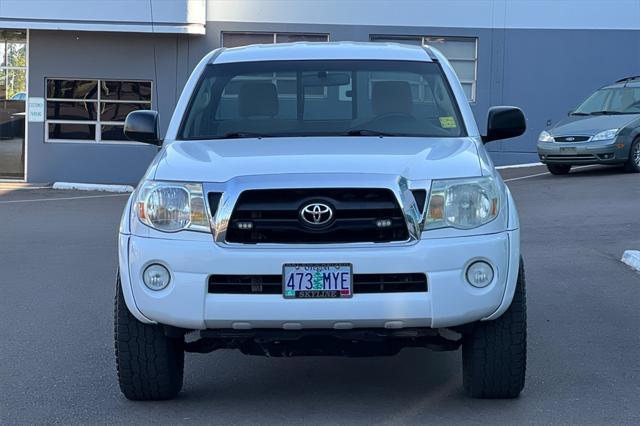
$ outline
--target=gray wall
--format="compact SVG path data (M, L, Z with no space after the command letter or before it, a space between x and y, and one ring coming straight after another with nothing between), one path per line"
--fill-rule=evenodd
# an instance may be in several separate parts
M31 30L29 43L29 95L35 97L45 97L45 77L72 78L146 79L154 81L153 108L159 110L161 129L165 130L179 93L177 87L182 87L188 71L184 65L187 61L187 36L57 31L35 31ZM27 179L32 182L44 182L61 181L107 183L134 183L138 181L157 151L157 147L148 145L72 143L44 143L44 123L28 123L27 162Z
M115 33L32 31L30 42L30 70L29 91L31 96L44 96L44 77L150 79L156 81L157 97L154 92L154 107L159 109L163 131L167 125L177 98L191 70L204 54L219 46L222 31L249 31L329 33L332 41L368 41L371 34L454 36L479 37L477 101L471 105L480 128L484 129L487 109L492 105L510 104L522 107L528 118L528 130L521 138L491 143L488 147L496 164L508 164L537 161L535 146L538 134L550 123L556 122L594 90L619 78L640 73L640 30L481 29L463 28L364 26L303 24L207 22L206 36L119 34ZM156 151L155 147L144 146L43 143L43 123L29 123L28 176L29 181L137 182ZM154 72L154 47L157 66L157 79Z

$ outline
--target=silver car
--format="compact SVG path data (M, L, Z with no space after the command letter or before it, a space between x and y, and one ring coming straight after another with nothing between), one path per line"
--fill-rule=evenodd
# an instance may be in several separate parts
M565 118L550 128L541 132L537 146L540 161L546 165L552 174L568 174L573 165L605 164L616 165L623 165L628 172L640 172L640 75L619 80L615 83L597 90Z

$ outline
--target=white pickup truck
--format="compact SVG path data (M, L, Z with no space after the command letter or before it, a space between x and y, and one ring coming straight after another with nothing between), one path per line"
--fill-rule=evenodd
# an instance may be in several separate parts
M516 107L494 107L489 110L486 135L481 136L462 88L446 58L433 48L375 43L298 43L214 50L196 66L178 102L164 139L160 141L156 111L138 111L128 114L124 132L131 140L163 146L125 207L119 232L119 263L115 307L115 341L120 389L129 400L169 399L177 395L183 384L184 353L236 349L251 355L276 356L334 355L357 356L394 355L407 346L451 351L463 347L463 387L472 397L507 398L517 397L524 387L526 356L526 314L524 273L520 253L518 214L511 195L484 149L485 142L522 135L526 126L523 113Z

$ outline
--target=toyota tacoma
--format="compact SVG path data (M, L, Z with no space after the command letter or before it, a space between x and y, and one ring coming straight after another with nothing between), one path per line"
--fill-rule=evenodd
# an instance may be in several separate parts
M125 133L132 140L162 147L126 205L119 230L119 264L115 301L115 343L119 386L125 397L135 400L173 399L183 387L184 352L204 353L233 348L246 354L276 357L303 356L391 356L406 347L462 351L463 385L469 396L484 398L514 398L524 387L526 356L526 313L524 272L520 252L518 215L513 199L483 146L486 142L520 136L526 128L523 112L514 106L489 109L485 135L480 134L464 92L450 64L437 49L393 44L353 43L295 43L214 50L202 59L188 79L162 141L156 111L134 111L126 118Z

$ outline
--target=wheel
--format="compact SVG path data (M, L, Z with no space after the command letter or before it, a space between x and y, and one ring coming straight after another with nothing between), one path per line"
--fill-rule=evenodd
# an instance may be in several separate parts
M476 324L471 333L464 336L463 345L463 383L466 393L470 396L476 398L514 398L518 396L524 387L526 366L526 297L524 267L521 258L515 293L512 304L503 315L492 321L480 322Z
M129 311L123 297L119 274L116 283L115 308L115 349L118 380L121 391L128 400L164 400L173 398L180 392L183 382L184 352L184 340L165 336L162 326L145 324L137 320Z
M572 166L571 165L563 164L547 164L547 169L548 167L549 172L555 175L561 175L568 174L570 171Z
M625 170L629 172L636 173L640 173L640 138L637 138L633 143L631 147L629 157L625 165Z

